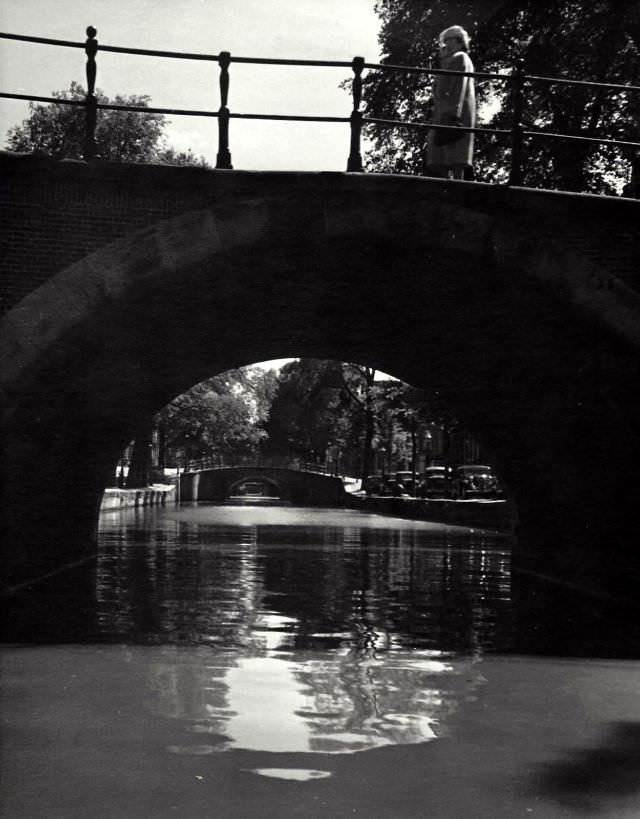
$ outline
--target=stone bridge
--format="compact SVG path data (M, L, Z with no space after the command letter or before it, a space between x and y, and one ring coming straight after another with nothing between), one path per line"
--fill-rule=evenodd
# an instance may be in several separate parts
M2 293L6 307L2 328L6 582L11 586L54 570L92 548L101 494L125 445L153 413L178 394L213 373L267 359L302 355L367 363L431 392L484 443L502 480L517 503L521 525L516 552L517 578L530 578L527 594L543 597L534 579L551 575L562 597L588 588L587 608L598 618L611 600L635 606L640 559L634 535L640 484L640 422L636 397L640 356L640 202L411 177L331 173L260 173L54 160L32 156L3 155L0 161L3 176Z
M239 466L241 467L214 468L185 473L180 476L180 500L185 501L202 501L223 502L240 493L244 483L260 483L269 487L271 495L283 501L302 506L344 506L346 502L345 491L341 479L328 475L284 468L253 466Z

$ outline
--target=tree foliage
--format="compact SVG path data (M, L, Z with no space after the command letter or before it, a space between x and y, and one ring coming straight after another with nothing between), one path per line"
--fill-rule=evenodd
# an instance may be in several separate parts
M99 110L96 128L97 155L103 160L139 162L158 162L163 164L208 166L204 158L195 156L192 151L178 151L167 144L164 135L167 120L164 114L109 110ZM7 149L20 152L40 152L61 158L82 158L85 133L85 111L83 105L43 104L31 102L29 106L29 115L22 123L9 129L7 133ZM117 95L112 101L99 88L96 92L99 104L148 107L151 98L146 95ZM80 84L72 82L69 90L52 92L55 99L84 102L86 93Z
M330 466L337 472L362 478L375 473L384 464L386 470L419 468L431 458L431 431L457 425L438 409L437 398L398 380L382 377L371 367L329 360L299 359L287 364L278 371L249 367L229 371L205 380L175 399L156 416L155 425L161 433L167 464L207 457L224 459L230 456L260 454L277 455ZM139 435L142 451L149 452L149 430L142 429ZM139 469L140 481L149 469L142 461Z
M518 60L523 60L525 72L529 75L638 86L640 81L640 3L635 0L610 0L606 2L572 2L568 0L462 3L441 1L425 3L420 0L378 0L375 7L381 19L382 63L397 65L434 66L438 31L454 22L465 26L472 36L472 57L477 72L509 74ZM640 93L530 81L525 91L524 123L527 127L568 135L639 141ZM631 149L532 136L526 146L525 185L605 193L616 192L628 176ZM425 74L378 70L369 72L364 83L366 114L373 117L428 123L431 111L431 81ZM367 133L372 142L367 161L369 170L420 173L427 128L393 128L370 125ZM508 85L499 81L478 82L480 123L489 127L511 128L512 97ZM510 147L508 138L478 136L476 140L476 179L503 182L508 176Z
M245 368L237 370L232 370L203 381L175 399L158 414L156 422L163 430L165 447L170 450L183 452L188 458L248 454L255 452L267 435L263 427L275 389L276 376L273 371L263 371L258 368Z
M276 391L265 428L268 434L267 451L311 461L324 459L328 447L334 444L344 447L346 443L345 433L348 426L345 416L342 392L341 366L338 362L313 359L300 359L288 363L281 368Z
M373 368L351 363L309 359L300 359L282 368L266 428L269 436L266 446L270 452L301 458L308 461L340 461L342 472L362 477L373 473L383 457L387 464L415 463L418 455L424 454L424 443L434 416L425 393L399 381L379 379Z
M351 363L347 363L341 366L341 374L343 389L346 394L346 403L350 402L352 421L350 430L351 446L359 454L359 474L363 481L372 470L373 450L373 445L376 428L376 370L370 367Z

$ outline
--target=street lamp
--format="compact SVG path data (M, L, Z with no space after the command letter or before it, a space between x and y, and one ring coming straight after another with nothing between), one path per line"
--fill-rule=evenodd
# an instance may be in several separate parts
M425 467L431 466L432 451L433 441L433 437L430 431L427 431L425 435Z

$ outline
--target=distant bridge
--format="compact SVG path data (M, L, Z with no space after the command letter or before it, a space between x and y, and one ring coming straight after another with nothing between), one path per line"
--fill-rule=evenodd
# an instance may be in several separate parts
M343 506L345 501L344 481L333 473L333 465L305 461L299 458L282 456L239 455L235 456L221 455L188 460L179 479L180 501L203 501L224 502L235 496L247 493L247 487L252 484L263 485L269 496L297 505L312 505Z
M245 463L232 466L216 466L195 469L190 465L188 471L180 475L179 481L180 501L200 501L223 502L239 495L252 495L248 488L251 484L265 487L269 496L300 506L320 505L325 506L345 506L346 498L343 482L339 477L328 475L323 471L305 469L300 462L293 462L289 467L273 465L285 463L287 459L273 459L268 466L269 460L252 462L248 458Z

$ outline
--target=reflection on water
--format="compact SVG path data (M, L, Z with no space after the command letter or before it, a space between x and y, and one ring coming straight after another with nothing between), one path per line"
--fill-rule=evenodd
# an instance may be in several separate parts
M325 771L296 768L262 768L258 769L253 769L253 773L268 777L301 781L308 781L314 779L326 778L330 776L331 772Z
M167 748L170 753L200 755L236 748L275 752L345 753L389 745L421 743L446 735L445 718L454 711L461 699L469 699L483 679L477 667L477 658L435 657L433 652L400 650L376 657L362 655L349 650L323 650L292 655L273 653L257 657L241 652L219 652L194 664L193 655L173 646L162 649L162 659L148 666L147 708L156 714L182 722L193 736L193 742Z
M104 516L98 563L97 612L101 636L130 642L208 644L222 647L293 650L350 646L370 650L403 646L444 651L504 650L508 647L510 604L509 543L506 537L452 527L335 510L301 510L281 508L226 507L209 505L175 511L148 510Z
M144 509L103 516L98 568L97 617L101 639L164 646L147 669L146 708L158 716L181 723L194 740L168 746L167 753L198 756L234 748L278 752L345 753L394 744L422 743L446 735L446 719L482 682L477 661L484 650L506 650L509 637L509 544L505 537L421 522L403 521L346 511L204 505L172 510Z

